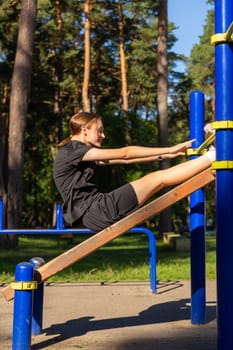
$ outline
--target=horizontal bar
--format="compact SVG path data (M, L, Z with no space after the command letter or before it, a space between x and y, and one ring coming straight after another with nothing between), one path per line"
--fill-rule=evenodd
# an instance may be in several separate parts
M0 230L0 234L9 234L28 235L33 234L37 235L50 234L58 235L69 234L94 234L95 232L91 230L87 229L59 229L53 228L55 229L2 229ZM148 229L144 227L138 227L129 230L126 232L133 233L141 232L144 233Z

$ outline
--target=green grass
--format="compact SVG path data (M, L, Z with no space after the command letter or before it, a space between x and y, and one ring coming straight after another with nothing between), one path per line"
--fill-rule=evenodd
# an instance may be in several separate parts
M52 277L49 281L73 282L76 281L84 282L103 281L140 281L149 280L149 262L148 239L145 234L131 233L120 237ZM0 250L0 283L6 283L14 280L14 272L16 264L23 261L29 261L32 257L39 256L48 261L89 237L82 235L75 235L72 243L69 239L59 239L55 236L21 236L19 239L19 246L17 250ZM190 252L177 252L166 245L161 241L157 241L157 280L179 280L190 279ZM206 237L206 271L207 279L215 279L215 237Z

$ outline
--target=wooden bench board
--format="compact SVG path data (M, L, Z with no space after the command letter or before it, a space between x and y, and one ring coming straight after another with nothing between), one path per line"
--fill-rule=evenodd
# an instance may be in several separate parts
M133 227L139 224L149 218L159 213L168 207L197 190L205 186L215 179L210 167L190 179L179 185L147 204L137 210L126 217L89 238L80 244L77 245L58 256L39 268L37 272L39 282L43 282L57 273L81 259L112 240L126 232ZM2 294L8 302L14 298L14 291L9 285L1 290Z

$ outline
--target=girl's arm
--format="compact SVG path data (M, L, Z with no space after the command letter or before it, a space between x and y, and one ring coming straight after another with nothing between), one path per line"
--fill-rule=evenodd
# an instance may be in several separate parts
M157 160L163 158L165 159L172 158L185 154L186 149L191 147L193 140L169 147L158 148L150 147L132 146L128 146L120 148L112 149L106 149L92 148L83 156L83 161L96 161L100 164L126 164L140 162L145 162Z

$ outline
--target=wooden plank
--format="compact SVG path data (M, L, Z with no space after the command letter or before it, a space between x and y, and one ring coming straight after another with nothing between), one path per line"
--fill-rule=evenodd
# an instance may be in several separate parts
M133 227L153 216L157 214L166 208L200 188L205 186L214 180L215 178L211 171L211 169L209 168L183 183L174 188L168 192L142 207L126 217L89 238L80 244L74 247L53 259L38 269L37 274L38 281L43 282L57 273L81 259L112 240L126 232ZM9 285L1 290L2 293L8 302L14 298L14 292Z

